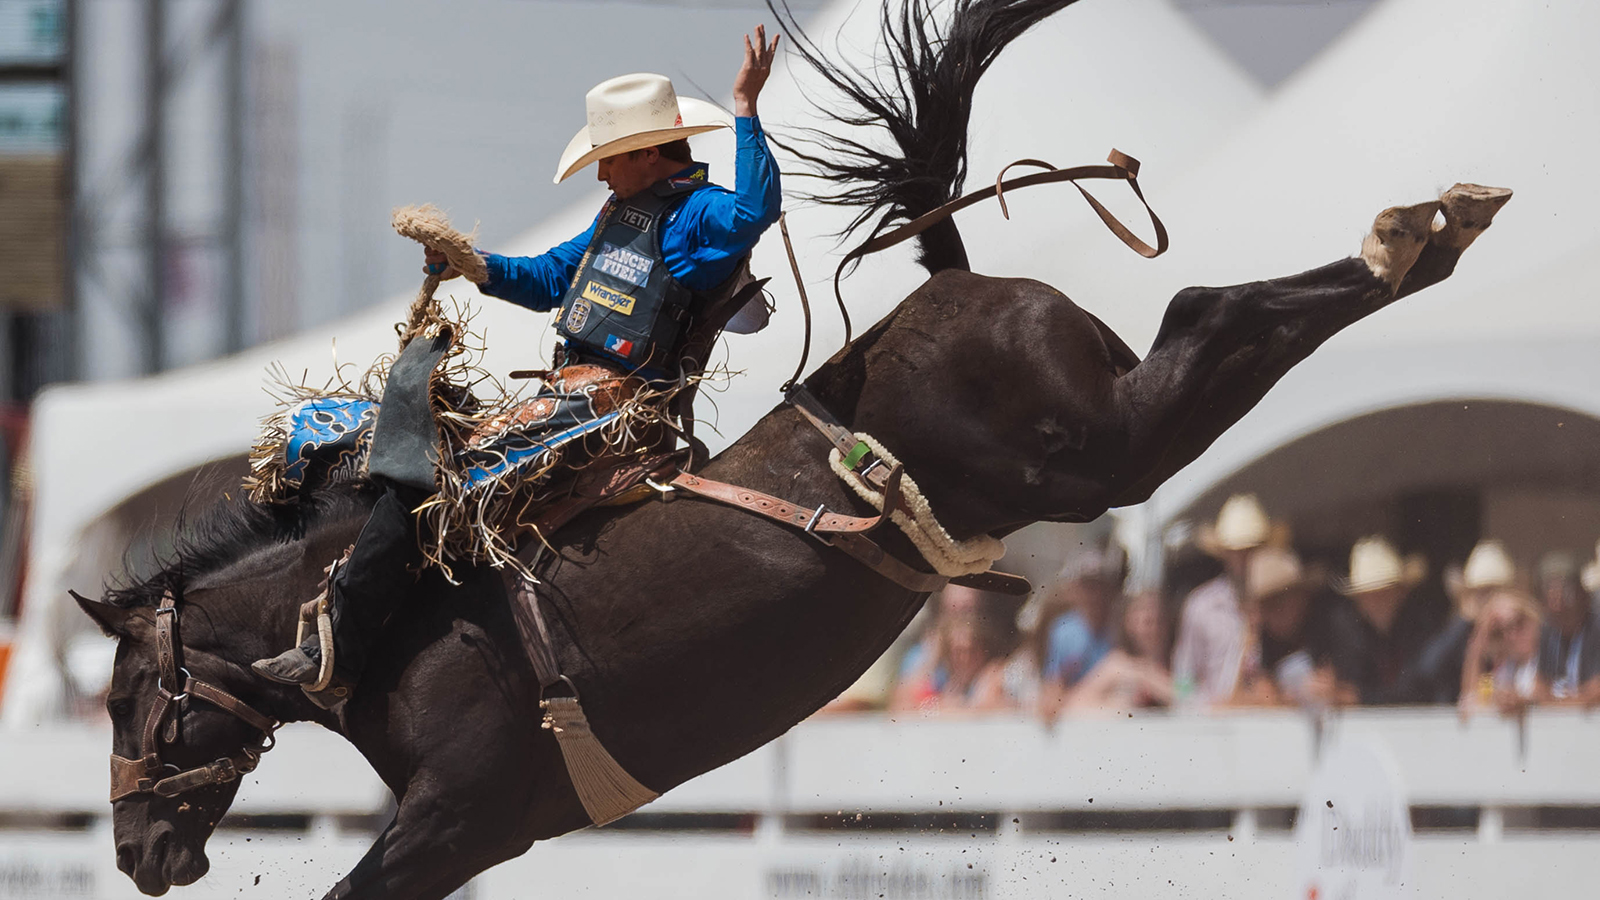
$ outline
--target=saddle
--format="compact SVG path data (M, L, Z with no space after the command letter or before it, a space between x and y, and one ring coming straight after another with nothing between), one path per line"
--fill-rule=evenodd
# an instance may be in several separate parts
M667 479L690 463L692 449L673 450L674 434L666 419L670 394L659 397L644 379L596 364L572 364L555 370L513 372L513 377L537 377L542 384L537 395L480 421L447 443L452 450L438 468L438 494L423 507L425 556L443 566L463 557L461 546L511 551L531 538L543 542L578 515L594 506L633 503L653 495L646 479ZM298 495L362 478L380 404L370 399L323 396L304 401L288 411L286 433L280 442L286 485Z
M646 480L669 478L689 461L690 449L671 450L672 434L664 425L653 425L630 436L630 449L618 455L605 446L588 446L554 473L541 496L519 507L499 528L506 537L530 535L544 541L582 512L597 506L625 505L647 499L654 493ZM512 377L536 377L558 393L587 395L594 415L601 418L617 411L647 388L643 378L618 373L603 365L575 364L553 371L513 371ZM480 425L467 443L474 452L505 453L507 445L519 441L517 436L548 428L551 418L563 411L558 397L539 396Z

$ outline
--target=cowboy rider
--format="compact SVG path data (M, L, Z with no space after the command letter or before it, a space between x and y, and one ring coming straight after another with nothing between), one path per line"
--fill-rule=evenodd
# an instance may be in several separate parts
M686 137L728 126L724 117L712 104L677 97L669 79L659 75L629 74L601 83L586 95L588 122L563 152L554 179L558 183L593 162L612 193L587 232L534 258L485 254L489 279L478 286L481 292L538 311L558 310L556 326L564 341L556 366L581 363L651 378L677 378L686 322L713 297L727 297L748 276L747 257L764 231L778 220L781 202L778 171L757 117L757 98L769 76L778 43L758 25L754 43L746 35L744 59L733 86L736 141L736 190L711 185L706 165L691 160ZM394 458L399 447L416 473L420 447L433 447L431 415L409 414L407 408L427 410L426 398L390 397L409 354L418 355L423 385L436 360L415 340L394 365L369 452L369 479L384 492L347 558L330 575L328 589L334 648L332 704L350 696L369 650L416 567L398 561L415 555L415 510L427 494L432 475L392 478L379 460ZM312 632L297 646L251 666L268 680L305 687L317 684L322 675L321 640ZM749 332L766 325L766 301L757 294L725 326L728 331ZM426 272L448 279L459 275L441 252L425 250Z
M777 220L781 201L778 171L757 118L757 97L769 74L778 38L766 45L764 27L757 27L754 46L746 36L744 64L735 80L736 191L709 184L707 166L691 159L686 137L726 126L721 113L708 103L674 96L671 82L661 75L625 75L599 84L587 96L590 125L578 133L563 154L554 179L558 183L593 162L613 194L589 230L535 258L485 254L489 279L478 286L482 293L542 312L560 308L556 326L565 340L563 358L675 376L660 340L640 318L639 308L658 282L674 284L667 292L709 293L733 277L763 232ZM765 304L755 299L728 328L740 333L765 325ZM426 249L426 270L448 279L459 274L438 250ZM654 329L671 328L658 311Z

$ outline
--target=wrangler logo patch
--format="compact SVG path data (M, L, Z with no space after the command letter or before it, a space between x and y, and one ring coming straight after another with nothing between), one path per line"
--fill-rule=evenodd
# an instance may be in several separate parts
M620 212L618 220L621 224L635 229L641 232L648 232L652 219L650 215L641 209L633 207L626 207Z
M580 332L586 323L591 311L591 304L584 300L578 298L573 303L567 314L564 325L567 330L574 333Z
M605 243L593 263L595 269L603 273L641 287L645 286L654 263L651 258L625 248Z
M583 299L592 301L597 304L625 315L631 315L637 300L631 296L609 288L590 280L585 286L581 295Z

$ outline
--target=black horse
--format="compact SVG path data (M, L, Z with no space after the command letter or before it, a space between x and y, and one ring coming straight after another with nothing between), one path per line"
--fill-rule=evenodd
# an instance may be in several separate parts
M1280 376L1341 328L1446 275L1510 192L1458 186L1437 202L1384 211L1358 256L1291 277L1226 288L1188 288L1172 299L1153 349L1142 361L1098 321L1045 283L971 274L953 223L925 233L921 252L932 277L875 326L811 374L805 384L843 423L894 450L953 536L1003 535L1031 521L1089 521L1110 508L1141 501L1251 408ZM109 702L116 756L136 761L154 736L162 763L209 773L254 764L259 728L218 704L187 700L180 730L147 723L168 704L156 682L176 666L277 721L312 720L350 739L393 791L398 812L365 857L327 897L440 899L483 869L588 823L552 735L539 729L539 691L498 571L457 569L458 586L431 572L400 602L357 692L337 716L249 672L248 662L279 650L293 638L299 602L315 594L323 567L351 543L375 497L361 488L325 492L296 507L224 506L169 567L144 583L80 605L119 641ZM579 688L594 732L629 774L661 792L766 744L836 696L888 646L925 600L796 530L711 502L686 499L588 513L562 531L543 568L545 608L561 668ZM958 0L940 40L930 37L921 0L911 0L904 16L885 17L897 80L887 92L805 53L897 137L899 153L826 166L893 217L915 217L960 189L966 104L975 82L1005 43L1070 0ZM117 862L148 895L199 879L208 868L203 847L238 787L222 777L173 797L136 792L113 802ZM705 469L704 475L816 506L872 514L826 466L830 443L792 407L781 404ZM921 565L911 543L895 533L882 541L901 561ZM161 633L177 636L174 658L161 658Z

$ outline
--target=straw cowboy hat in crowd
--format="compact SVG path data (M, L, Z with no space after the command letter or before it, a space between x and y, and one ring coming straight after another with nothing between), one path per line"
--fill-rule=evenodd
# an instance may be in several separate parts
M1460 615L1467 619L1475 619L1483 600L1491 590L1515 589L1517 578L1516 568L1502 542L1492 539L1480 541L1471 552L1461 570L1447 569L1445 573L1445 586Z
M1585 590L1592 592L1600 590L1600 542L1597 542L1595 554L1595 558L1588 562L1582 569L1580 575L1580 580Z
M1489 588L1514 586L1516 579L1516 569L1501 541L1490 539L1479 542L1469 554L1458 583L1454 586L1464 590L1481 590Z
M677 96L669 78L657 74L638 73L611 78L591 89L586 96L587 125L577 133L561 155L554 180L557 184L577 171L598 160L632 151L669 143L694 135L733 126L727 114L711 103Z
M1295 552L1286 548L1271 546L1262 549L1252 555L1245 570L1244 599L1246 603L1259 604L1294 590L1313 590L1325 582L1320 572L1306 569Z
M1225 551L1246 551L1269 544L1280 546L1288 544L1287 526L1271 522L1254 494L1237 494L1229 498L1222 507L1214 524L1201 526L1195 538L1196 547L1215 557Z
M1419 555L1414 554L1403 558L1393 546L1381 536L1369 536L1358 541L1351 550L1349 577L1336 582L1336 588L1345 595L1356 595L1395 587L1410 588L1419 583L1426 574L1426 561Z

